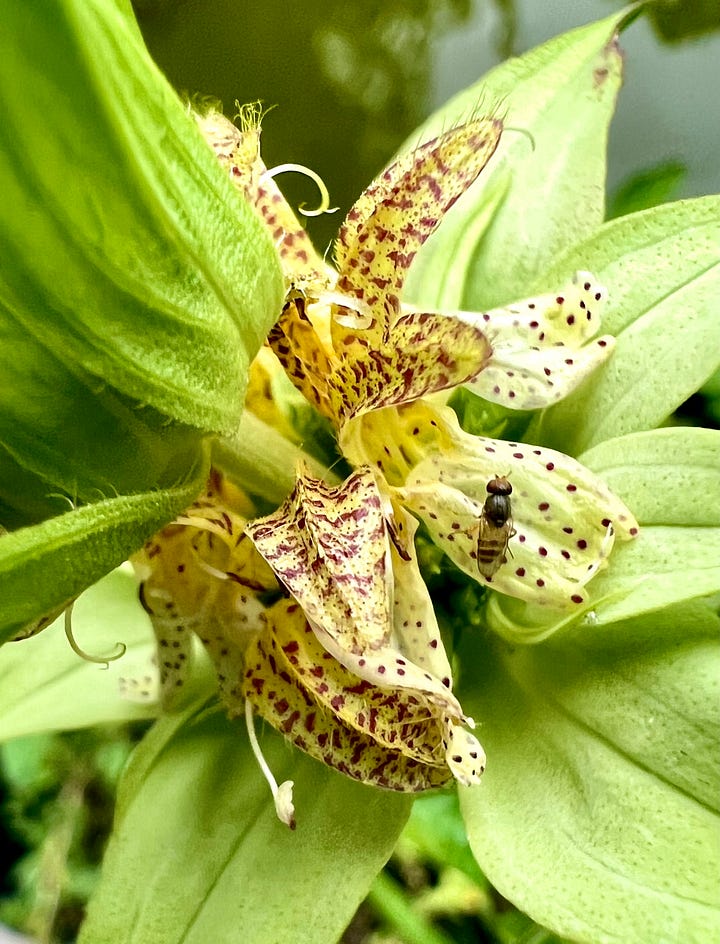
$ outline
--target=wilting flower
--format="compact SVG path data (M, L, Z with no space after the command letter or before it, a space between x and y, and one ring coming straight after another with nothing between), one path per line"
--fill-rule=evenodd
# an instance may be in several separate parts
M209 492L189 512L150 542L136 561L144 579L143 597L158 635L165 697L182 683L196 633L216 665L222 698L231 714L257 712L307 752L350 776L394 790L417 791L456 779L469 786L478 782L484 768L484 754L452 690L451 670L415 553L414 537L420 517L432 539L472 580L546 607L583 609L586 584L605 563L616 537L629 538L638 531L630 511L578 462L550 449L469 435L438 394L465 385L485 398L518 409L538 408L563 398L612 352L612 337L596 338L603 292L588 272L557 292L486 313L424 311L402 304L402 287L412 259L449 208L476 179L495 150L503 128L499 119L478 119L446 133L398 159L368 188L348 214L335 247L335 271L321 260L260 159L257 115L246 109L241 132L217 114L198 119L219 158L265 222L275 240L287 282L286 306L268 341L277 362L265 353L252 374L248 404L267 402L268 378L281 365L296 388L333 424L341 450L355 470L343 484L326 483L300 469L293 492L276 512L255 520L243 497L216 474ZM286 791L273 785L280 817L290 823L293 809ZM265 414L283 424L282 412L268 406ZM503 498L487 499L499 487Z

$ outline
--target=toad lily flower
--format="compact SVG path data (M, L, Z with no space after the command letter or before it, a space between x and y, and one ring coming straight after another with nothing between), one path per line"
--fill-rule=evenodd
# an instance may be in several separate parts
M261 403L269 372L283 368L297 389L334 425L341 450L355 470L342 485L330 485L299 469L295 490L274 513L256 520L218 477L213 490L148 545L137 562L144 579L143 597L158 632L165 693L181 683L190 653L188 629L198 634L216 665L222 697L231 715L256 711L307 753L351 776L392 790L417 791L450 781L476 785L484 768L484 754L454 694L449 662L416 557L414 537L420 517L433 540L474 580L520 598L553 608L576 608L588 599L584 586L606 561L616 536L628 538L638 531L631 513L594 476L573 460L554 451L468 435L436 395L463 385L505 406L530 410L556 401L576 387L612 351L612 338L594 339L603 292L587 272L559 292L486 313L424 311L402 303L401 293L409 265L448 209L477 178L497 147L503 127L498 119L478 119L446 133L398 159L362 194L340 229L333 271L318 255L260 159L258 114L247 108L241 131L216 114L197 119L218 157L273 234L288 287L285 308L267 341L277 360L257 359L247 403ZM487 516L486 492L494 481L505 481L498 550L491 567L480 566ZM280 818L292 822L287 790L272 783Z
M215 472L208 491L187 513L151 540L133 560L143 584L142 597L157 636L161 678L166 702L183 686L192 656L193 633L201 640L216 668L222 700L231 715L249 714L251 705L305 751L350 776L390 789L416 791L444 784L454 776L462 783L476 783L485 766L483 750L464 725L472 725L452 693L451 672L428 593L410 554L416 521L398 508L392 528L371 470L360 470L339 487L330 487L303 474L288 501L273 515L248 524L248 505L237 491ZM294 820L289 784L278 787L267 770L280 819L292 826ZM277 576L293 596L279 598ZM249 540L250 536L272 564L271 570ZM250 724L251 740L265 768Z

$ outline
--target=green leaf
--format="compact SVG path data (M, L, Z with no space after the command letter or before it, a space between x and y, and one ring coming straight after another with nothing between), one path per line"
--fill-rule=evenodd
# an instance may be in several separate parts
M478 111L498 110L507 126L497 153L468 195L461 200L413 264L406 295L418 304L481 310L527 296L529 285L568 247L589 235L604 217L607 132L621 79L622 59L614 35L629 17L626 11L562 35L516 59L508 60L442 108L412 139L413 144Z
M232 432L241 413L248 365L278 313L284 291L276 253L260 221L235 191L188 114L150 58L133 21L111 0L63 0L52 4L12 4L4 11L0 63L0 192L1 318L19 325L89 388L107 386L179 422L205 430ZM46 369L44 358L34 361L33 374L42 378ZM3 398L12 404L14 394L3 385ZM93 398L87 395L85 409L92 413ZM47 396L41 379L37 395Z
M341 776L287 746L281 737L264 728L261 739L267 761L279 780L294 779L297 829L293 832L277 820L270 792L258 769L242 727L212 711L195 710L161 720L137 750L120 790L115 831L107 852L101 882L80 937L81 944L104 944L119 941L140 944L227 944L239 940L254 944L291 941L295 944L335 943L390 853L408 813L409 798L369 788Z
M703 527L655 526L643 528L636 542L616 548L613 554L611 570L598 576L592 585L593 595L599 601L596 607L597 618L603 623L626 618L633 615L656 610L674 603L714 593L720 591L720 527L711 528Z
M703 944L720 936L720 848L718 844L720 783L716 760L720 726L718 618L706 609L701 634L686 640L680 608L674 608L671 625L662 625L665 613L651 619L626 621L608 643L584 651L576 643L507 649L503 643L466 649L462 704L481 724L489 764L480 790L461 790L461 801L471 845L482 870L505 897L555 932L588 944L645 944L649 941L680 941Z
M0 651L0 713L2 717L1 736L3 740L41 732L75 729L107 722L118 722L156 716L158 703L135 701L122 697L122 679L137 674L147 675L151 671L150 660L154 650L154 639L148 618L139 604L136 581L131 571L123 568L114 571L84 594L73 611L73 632L76 640L94 655L110 653L119 641L128 648L121 658L110 662L107 668L82 660L71 648L63 631L62 619L32 638L4 646Z
M527 435L574 456L607 439L657 426L708 379L720 363L720 197L708 197L665 205L609 222L587 241L575 247L537 282L536 290L548 289L580 266L593 272L609 294L603 318L603 330L618 337L612 358L577 391L535 419Z
M55 488L50 487L46 481L22 468L9 452L0 445L0 525L8 531L60 514L68 509L68 499Z
M642 526L640 536L632 543L615 549L610 568L592 583L593 597L600 600L596 613L603 624L696 597L720 591L720 477L717 472L720 452L720 432L706 429L675 427L620 437L595 447L581 457L582 463L600 474L613 491L632 509Z
M718 458L720 454L720 431L693 427L671 427L632 434L601 443L578 457L582 464L599 474L614 493L628 505L643 525L676 525L720 528L720 477L718 473Z
M12 318L0 301L0 348L12 353L4 362L4 384L0 399L0 440L8 457L0 470L0 498L10 511L2 524L26 524L66 509L69 501L52 497L53 493L63 492L72 501L96 502L99 496L145 491L156 485L173 485L197 463L201 445L200 431L173 423L150 407L141 407L91 375L79 376Z
M207 476L207 463L199 463L192 478L173 488L128 496L121 496L82 507L41 523L0 536L0 598L3 602L0 624L0 643L11 638L30 622L63 607L89 586L120 564L147 539L187 507L202 490Z

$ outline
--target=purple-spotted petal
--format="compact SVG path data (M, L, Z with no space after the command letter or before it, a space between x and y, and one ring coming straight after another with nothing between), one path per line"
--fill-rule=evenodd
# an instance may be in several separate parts
M465 728L445 718L445 731L446 761L456 780L464 786L477 786L485 769L486 757L485 753L477 738Z
M320 291L334 280L334 276L313 247L312 242L269 173L260 155L260 110L255 106L247 106L241 111L242 129L237 127L217 111L196 117L200 130L234 183L263 220L275 243L286 280L304 290Z
M341 486L330 486L300 470L294 491L276 512L247 524L246 532L279 579L300 604L312 624L334 627L348 651L363 652L369 646L387 645L391 633L390 554L382 501L373 473L366 468L354 472Z
M335 250L336 264L339 274L337 288L341 293L359 301L373 313L376 322L371 330L373 344L387 342L391 325L400 309L400 293L408 270L417 251L436 228L443 215L476 179L496 149L502 130L502 122L492 118L481 118L451 130L405 155L387 169L364 193L350 211L340 231ZM346 335L342 325L333 325L339 339Z
M433 539L460 568L475 579L509 595L547 606L562 607L579 606L587 600L586 584L607 559L615 538L630 539L638 533L638 526L629 509L594 475L574 460L558 452L529 445L470 436L462 431L450 410L438 411L437 422L454 435L454 450L434 453L414 468L399 494L406 505L424 521ZM498 545L499 567L491 577L483 577L478 566L479 538L488 483L497 476L507 476L512 486L511 518L507 532L507 550Z
M391 551L394 586L393 610L394 632L398 648L405 659L439 679L452 681L451 667L442 640L430 594L420 572L414 544L414 537L418 527L418 521L397 503L393 501L393 515L391 529Z
M182 516L155 536L133 557L132 562L141 581L141 600L150 617L157 641L162 700L168 705L179 694L187 679L194 635L202 642L216 667L223 701L231 709L238 705L243 652L248 642L262 627L263 604L260 595L278 586L273 573L244 534L245 519L233 508L232 489L215 476L210 490Z
M391 487L402 485L413 467L431 453L441 450L453 450L454 438L438 420L437 408L427 401L417 400L396 408L392 407L364 414L346 423L341 431L339 441L344 454L353 465L368 465L379 472Z
M317 703L330 711L345 724L366 734L390 750L399 751L422 762L437 765L443 762L441 735L444 725L436 708L409 690L377 686L349 671L322 647L298 604L293 600L280 602L268 613L267 628L262 644L278 665L279 680L284 680L283 672L291 674Z
M428 764L400 750L395 750L379 742L365 730L348 723L333 710L315 699L276 648L273 654L268 636L260 636L247 651L247 665L243 681L244 695L260 715L302 750L346 775L363 782L403 792L416 792L444 785L452 779L452 773L446 764L441 749L435 764Z
M373 347L372 337L360 334L348 335L339 354L339 364L330 379L335 401L335 412L341 423L366 412L410 402L424 396L463 384L483 370L491 354L490 344L481 330L465 322L439 314L415 312L401 317L392 325L389 342Z
M570 283L556 294L539 296L481 314L464 313L460 316L483 328L492 344L492 355L483 371L465 385L484 398L514 409L538 409L552 404L567 396L593 371L609 357L614 347L614 338L606 336L590 340L598 332L605 293L590 273L578 271Z
M330 379L336 367L337 360L333 352L325 348L315 327L307 313L303 298L295 298L287 304L280 319L273 327L268 337L268 343L293 384L321 414L332 420L336 418L337 394L331 384Z
M411 611L408 603L392 604L396 594L403 592L402 582L395 586L392 554L408 556L407 539L392 521L392 504L380 494L373 472L366 468L354 472L341 486L332 487L301 472L295 490L276 513L248 524L246 530L262 555L302 608L322 648L353 674L375 685L412 690L459 722L465 720L461 707L450 691L452 682L434 617L430 618L426 601L419 598L414 630L405 633L413 652L422 656L416 665L400 647L405 634L396 632L396 615L406 618ZM411 576L412 561L401 575L401 581L411 581L415 589L419 578Z
M426 395L463 384L483 370L491 354L490 344L480 329L463 321L440 314L415 312L401 316L392 327L389 342L374 346L371 334L363 332L348 333L335 353L322 344L316 325L310 319L302 298L291 302L269 335L269 343L294 384L319 410L340 426L352 417L388 406L410 402Z

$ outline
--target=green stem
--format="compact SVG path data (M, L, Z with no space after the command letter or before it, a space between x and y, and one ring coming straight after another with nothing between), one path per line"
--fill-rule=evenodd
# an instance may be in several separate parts
M368 895L368 902L373 908L407 944L452 944L451 939L436 929L421 915L416 912L399 884L383 871L376 878Z
M303 462L312 474L331 482L337 481L324 466L282 435L275 429L247 410L243 414L237 433L232 437L215 441L213 445L213 463L228 473L235 482L245 488L253 495L261 497L274 504L280 504L294 488L298 462Z

